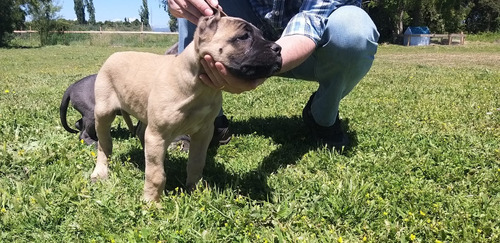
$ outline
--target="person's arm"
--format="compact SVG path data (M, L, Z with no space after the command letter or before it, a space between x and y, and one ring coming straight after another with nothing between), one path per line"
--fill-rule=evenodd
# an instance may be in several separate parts
M286 72L298 66L302 63L312 54L316 47L316 43L308 37L300 35L292 35L288 36L283 36L275 42L282 47L281 51L282 59L282 67L280 73Z

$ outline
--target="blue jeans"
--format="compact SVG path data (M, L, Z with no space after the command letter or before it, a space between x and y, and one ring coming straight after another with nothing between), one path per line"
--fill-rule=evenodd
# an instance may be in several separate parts
M319 87L312 102L311 111L317 124L323 126L331 126L335 122L340 102L359 82L367 73L371 67L377 50L379 34L374 23L364 10L355 6L343 6L334 11L329 17L326 30L315 51L307 60L297 67L279 76L319 82ZM258 27L262 26L261 20L253 13L252 9L247 1L221 0L220 4L228 15L243 18ZM179 53L191 42L195 28L193 24L184 19L179 19Z

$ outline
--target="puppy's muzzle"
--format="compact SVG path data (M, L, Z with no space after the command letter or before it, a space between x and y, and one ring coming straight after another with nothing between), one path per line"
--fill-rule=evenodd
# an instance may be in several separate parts
M282 66L281 48L282 47L275 43L270 43L270 47L257 49L250 51L247 55L248 59L247 59L241 63L241 66L237 67L229 65L229 70L232 74L236 76L244 79L251 80L262 78L267 78L280 71Z

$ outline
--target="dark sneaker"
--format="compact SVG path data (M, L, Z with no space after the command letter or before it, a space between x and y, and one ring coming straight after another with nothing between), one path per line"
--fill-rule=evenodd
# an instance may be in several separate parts
M302 116L304 122L309 129L314 140L318 141L321 145L325 145L330 148L334 148L339 149L344 146L348 146L350 142L349 138L346 132L343 131L341 127L341 123L338 112L336 120L334 124L328 127L320 126L315 122L311 112L311 107L313 98L316 93L313 93L310 98L303 110Z
M224 115L216 117L214 123L214 133L212 138L211 143L212 146L217 145L224 145L230 142L231 138L231 134L229 130L229 121L225 115Z
M229 131L229 122L226 116L223 115L216 118L214 122L214 131L210 146L224 145L228 143L231 139L231 134ZM190 146L190 136L186 135L181 135L174 139L174 141L169 145L168 149L173 150L178 149L182 151L188 151Z
M168 145L168 150L178 150L186 152L189 151L190 143L190 136L186 135L182 135L177 137L170 143L169 147Z

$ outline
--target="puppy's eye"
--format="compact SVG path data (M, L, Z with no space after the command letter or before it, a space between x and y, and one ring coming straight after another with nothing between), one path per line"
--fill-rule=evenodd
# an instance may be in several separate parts
M245 40L249 38L249 34L247 33L246 33L242 35L237 37L237 40Z

